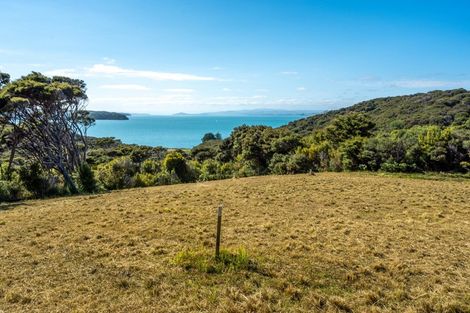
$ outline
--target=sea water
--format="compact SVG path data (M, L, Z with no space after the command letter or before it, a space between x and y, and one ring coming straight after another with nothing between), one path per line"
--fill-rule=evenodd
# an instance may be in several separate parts
M209 116L188 115L184 116L130 116L128 120L98 120L95 125L90 128L88 132L88 136L99 137L114 137L121 140L123 143L153 146L160 146L172 148L190 148L200 143L204 134L209 132L216 133L220 133L224 138L230 135L233 129L244 124L249 125L264 125L274 127L278 127L286 124L291 121L306 117L303 115L286 115L254 116Z

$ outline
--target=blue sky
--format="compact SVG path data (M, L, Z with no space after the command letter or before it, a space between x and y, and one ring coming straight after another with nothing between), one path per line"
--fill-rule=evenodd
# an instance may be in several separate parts
M31 71L38 71L50 75L63 75L81 78L88 84L89 109L166 114L180 112L199 112L259 108L304 109L329 109L347 106L370 98L419 92L437 89L470 88L470 1L304 1L296 0L208 1L204 0L132 1L47 1L0 0L2 31L0 38L0 69L16 78Z

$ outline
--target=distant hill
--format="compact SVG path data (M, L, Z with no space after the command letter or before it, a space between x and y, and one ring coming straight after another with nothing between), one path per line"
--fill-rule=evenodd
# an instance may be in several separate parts
M213 112L197 113L193 114L182 112L174 114L174 116L250 116L254 115L263 116L268 116L291 115L303 115L308 116L313 114L317 114L323 111L318 110L293 110L271 109L252 109L250 110L234 110Z
M88 111L90 112L90 116L96 120L127 120L129 119L128 116L130 114L124 113L111 112L103 111Z
M368 115L375 124L377 129L386 130L401 128L407 128L417 125L435 124L444 126L454 124L459 125L465 123L470 117L470 92L464 89L455 89L444 91L434 91L403 96L379 98L362 102L349 107L330 111L291 122L285 127L301 134L305 134L313 130L321 128L329 124L332 120L338 116L354 112L360 112Z

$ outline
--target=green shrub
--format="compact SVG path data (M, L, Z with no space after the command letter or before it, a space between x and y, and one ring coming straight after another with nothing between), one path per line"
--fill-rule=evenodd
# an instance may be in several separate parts
M234 168L233 163L227 162L229 163L224 163L220 166L219 171L220 178L224 179L225 178L230 178L234 176Z
M202 181L216 180L222 178L219 174L220 172L220 163L214 160L210 159L203 161L201 168L201 173L199 177Z
M462 169L466 172L470 172L470 162L463 161L459 163L461 164L460 165Z
M287 155L278 154L274 154L270 161L269 166L268 165L269 171L273 174L280 175L289 173L288 172L287 165L289 156Z
M156 175L156 180L155 185L169 185L181 183L180 179L179 178L174 171L171 172L163 171Z
M189 182L194 180L194 178L191 174L184 157L180 152L174 151L167 154L163 161L163 166L166 171L170 173L175 172L181 182Z
M94 173L90 166L86 163L83 163L79 166L78 171L78 183L80 190L81 190L88 193L92 193L97 191L98 190L97 185L97 181L95 177Z
M259 171L258 170L259 168L255 161L241 161L239 160L234 163L234 176L237 177L247 177L259 175Z
M21 199L22 197L22 188L20 184L16 181L10 181L0 180L0 202L6 202L17 201Z
M158 182L157 176L158 175L154 174L143 172L144 173L140 173L136 174L135 179L135 186L138 187L146 187L153 186L157 185L157 180Z
M287 167L287 173L292 174L302 173L306 173L314 169L313 163L309 159L306 154L300 153L296 153L292 155L291 154L288 158Z
M42 198L47 195L50 188L48 180L41 166L37 163L33 163L31 164L27 164L19 168L19 176L22 183L25 187L34 197L38 198Z
M388 161L383 163L382 164L380 169L383 171L388 172L413 172L412 167L405 163L400 163L393 161Z
M138 170L136 166L129 157L120 157L109 162L101 165L97 168L98 180L102 183L104 187L110 190L115 189L132 188L135 184L134 176Z
M162 170L160 162L152 159L148 159L142 162L140 169L141 169L141 173L156 174Z

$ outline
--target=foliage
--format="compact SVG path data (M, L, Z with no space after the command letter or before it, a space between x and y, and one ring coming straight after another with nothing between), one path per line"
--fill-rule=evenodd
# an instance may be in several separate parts
M203 162L204 160L211 159L215 159L220 152L220 148L222 144L222 140L211 140L202 143L196 146L191 149L191 156L196 160L199 162Z
M22 183L29 192L31 192L34 197L39 198L43 198L48 195L51 188L50 187L48 178L46 174L39 163L35 162L36 163L27 164L19 169L19 177Z
M125 156L130 157L135 162L140 163L146 159L162 160L167 151L168 150L162 147L153 147L125 144L124 144L119 140L112 137L105 138L88 138L90 149L87 155L87 163L91 165L96 165L108 162L115 158Z
M2 164L0 175L2 197L7 200L26 196L25 188L35 197L61 193L64 182L72 193L76 182L81 192L153 186L259 175L307 173L313 171L374 171L407 173L434 172L465 173L470 171L470 93L462 89L371 100L343 109L329 112L304 119L280 128L243 125L234 129L228 137L222 140L220 134L208 133L203 136L202 143L189 150L169 150L164 148L124 144L116 138L85 138L86 130L93 122L84 110L79 110L86 99L85 85L82 81L61 77L49 78L38 73L34 73L9 83L9 76L1 74L0 99L1 114L0 153ZM59 109L65 109L66 114L60 120L72 124L73 133L62 130L55 118ZM30 129L38 122L41 134ZM34 148L41 148L41 152L26 153ZM69 173L75 173L75 179Z
M127 115L122 113L113 112L103 111L89 111L90 115L90 117L94 119L95 120L127 120L129 119Z
M361 102L350 107L329 111L325 113L312 116L289 123L286 127L296 133L303 135L307 135L314 131L327 127L335 119L339 116L346 115L353 113L359 113L366 114L375 125L378 130L390 131L396 129L403 129L410 128L417 125L436 125L442 127L453 125L464 125L470 117L470 92L464 89L453 89L455 90L438 91L440 90L403 96L380 98Z
M52 78L47 77L39 73L33 72L28 75L7 84L0 91L0 120L3 125L11 127L17 139L12 154L16 151L27 158L33 159L47 169L54 169L62 175L72 194L78 191L71 176L85 158L88 147L86 137L87 128L91 126L93 121L84 109L87 98L85 82L79 80L56 76Z
M169 173L174 172L182 182L189 182L195 180L188 166L184 157L181 152L175 151L171 151L173 152L168 153L164 159L162 164L164 169Z
M221 134L220 133L216 133L216 134L210 132L210 133L203 134L205 135L201 138L202 143L213 140L221 140L222 138Z
M78 178L79 188L83 191L88 193L92 193L97 191L98 190L97 181L95 177L95 175L91 167L86 163L83 163L79 166L78 171Z
M23 195L23 190L19 182L14 180L0 180L0 202L6 202L17 201L21 199Z
M129 157L120 157L109 162L98 166L97 171L98 180L102 183L104 187L111 190L114 189L120 189L133 187L135 182L134 180L134 176L137 172L137 167L132 161Z
M6 73L4 73L0 71L0 88L9 83L10 81L10 75Z
M354 137L368 137L371 135L371 131L375 125L371 122L367 116L359 113L350 113L352 114L338 116L337 118L333 120L329 126L325 128L325 138L335 144L343 142Z

